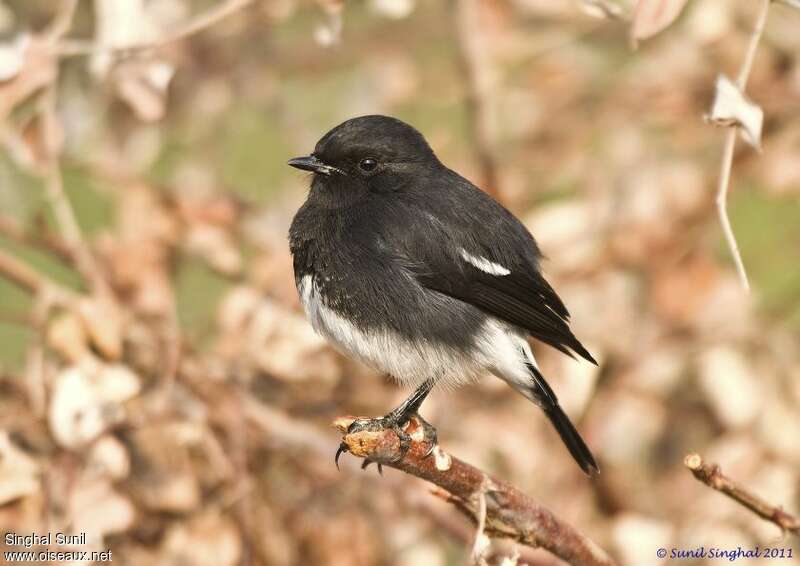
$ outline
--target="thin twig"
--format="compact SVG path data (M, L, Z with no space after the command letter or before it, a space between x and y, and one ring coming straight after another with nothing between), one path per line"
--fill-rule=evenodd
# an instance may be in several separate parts
M21 223L5 215L0 214L0 234L18 243L37 247L54 255L65 262L72 263L74 259L71 249L64 242L50 234L46 233L35 233L24 228Z
M46 150L45 185L47 198L56 220L61 236L73 255L76 269L91 287L96 292L110 296L108 286L89 248L84 239L71 204L64 190L63 179L59 161L60 145L60 126L57 115L56 102L56 86L55 82L46 88L42 96L40 111L44 131Z
M84 240L72 206L65 193L60 165L60 157L62 142L62 134L57 112L57 100L58 76L45 89L39 101L39 114L41 119L45 150L45 159L44 178L47 197L63 240L70 249L74 259L76 269L96 293L110 296L110 290ZM77 6L77 0L69 0L61 5L61 10L57 13L46 34L48 41L55 46L70 30Z
M8 280L15 284L22 289L30 292L37 295L44 287L46 283L45 279L37 272L24 263L0 250L0 276L4 276Z
M62 0L60 8L44 33L46 39L51 42L55 42L62 38L68 32L71 27L78 4L78 0Z
M235 480L238 485L250 485L251 479L248 470L247 435L247 424L248 418L244 410L245 400L247 396L241 383L235 383L234 399L237 406L235 412L231 417L227 432L229 436L228 443L234 468ZM242 497L236 501L236 516L241 529L242 549L242 556L239 561L242 566L248 566L252 563L253 553L253 546L252 525L253 513L252 498Z
M758 46L766 24L769 8L772 0L761 0L761 3L754 28L752 32L744 60L737 77L737 86L744 92L753 64Z
M750 289L748 277L728 214L727 207L727 201L736 140L738 131L737 127L731 127L726 133L724 144L716 201L719 218L726 241L733 257L740 281L745 290L749 293ZM759 43L765 27L771 0L761 0L761 3L755 26L751 35L746 53L736 81L740 91L744 93Z
M738 483L724 475L718 465L705 463L699 454L693 453L686 456L683 463L691 471L695 478L712 488L726 495L762 518L775 524L784 532L790 532L800 537L800 519L786 512L780 507L770 504Z
M60 57L66 57L87 56L111 53L121 56L128 55L146 50L155 49L184 39L208 28L227 17L251 4L254 0L228 0L219 4L196 16L175 31L153 39L122 45L104 45L91 42L76 40L64 40L55 47Z
M487 49L483 40L482 24L480 20L479 0L456 0L456 28L457 42L467 90L468 115L475 145L476 155L480 168L482 188L488 193L495 196L500 195L499 178L495 144L495 120L491 102L494 79Z
M431 524L446 534L456 542L466 547L473 543L475 534L475 529L464 521L461 516L452 514L449 509L440 505L435 500L420 492L406 489L405 481L396 488L398 495L411 511L417 512L425 515ZM499 562L500 557L511 554L516 554L519 558L519 563L528 566L554 566L556 562L561 563L558 559L527 546L522 546L513 541L498 540L488 554L487 561ZM392 479L387 476L381 480ZM411 479L407 476L401 477Z
M0 311L0 324L14 325L33 330L37 330L37 322L31 314L19 312L12 312Z
M37 296L47 295L52 302L63 305L73 302L76 297L74 293L52 281L20 260L0 250L0 276L5 278L15 284L20 288Z
M412 438L409 450L403 455L400 450L400 440L393 430L364 430L350 434L346 429L355 419L343 416L334 423L343 433L343 444L349 452L370 462L394 468L432 483L447 492L448 500L478 524L480 520L479 499L475 496L485 488L486 516L485 533L512 539L532 547L541 547L574 566L606 566L614 564L613 560L594 543L548 510L508 483L489 476L484 472L435 447L433 454L428 455L429 444L416 440L420 427L415 418L411 420L406 431Z
M482 566L486 564L485 556L488 550L487 537L485 533L486 525L487 509L486 494L488 490L489 478L485 476L481 487L477 494L478 501L477 520L477 526L471 554L473 562L478 565Z
M35 415L40 418L45 417L47 406L46 365L45 356L46 324L50 311L55 306L52 295L44 293L39 295L32 311L31 316L36 335L28 346L26 358L26 383L31 406Z

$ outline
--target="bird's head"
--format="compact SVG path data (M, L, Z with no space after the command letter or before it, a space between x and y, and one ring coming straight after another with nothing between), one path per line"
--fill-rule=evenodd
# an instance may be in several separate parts
M332 129L320 139L311 155L292 159L287 163L296 168L313 172L312 193L319 193L320 198L334 200L343 205L371 193L397 191L407 186L427 168L439 163L424 137L414 128L398 119L379 115L370 115L350 119Z

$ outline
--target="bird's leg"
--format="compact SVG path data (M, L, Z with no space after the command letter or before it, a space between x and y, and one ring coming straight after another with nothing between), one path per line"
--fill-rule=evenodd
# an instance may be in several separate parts
M412 416L418 416L418 411L422 403L433 388L433 380L426 380L402 403L383 417L370 419L357 419L348 427L348 434L365 430L376 431L390 429L399 437L401 458L409 450L411 438L402 428L409 421ZM426 427L433 428L425 422Z
M433 380L426 380L402 403L383 418L390 423L400 426L405 425L413 415L419 416L418 411L421 405L433 388ZM426 425L430 426L426 421Z
M416 418L422 427L425 440L430 443L430 449L426 455L430 454L436 443L436 430L417 413L422 403L433 388L433 380L426 380L402 403L383 417L375 418L357 418L349 427L346 433L350 434L362 431L370 431L377 432L388 429L393 431L398 437L400 441L400 455L398 459L402 459L410 447L411 438L402 427L409 421L412 416ZM347 451L344 442L337 451L336 460L342 452ZM367 461L363 467L367 466L371 462Z

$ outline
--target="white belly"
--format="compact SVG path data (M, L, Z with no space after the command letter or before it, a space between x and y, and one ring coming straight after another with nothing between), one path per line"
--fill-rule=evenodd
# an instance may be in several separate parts
M367 332L360 329L325 305L321 299L311 276L307 275L301 279L298 289L304 309L314 329L347 355L390 375L403 383L414 386L421 384L424 380L432 378L444 384L453 386L470 381L486 372L491 372L512 384L530 384L530 375L525 365L526 356L535 364L527 342L520 332L499 320L489 319L476 337L474 349L469 353L442 343L431 343L423 339L409 339L389 329L384 329Z

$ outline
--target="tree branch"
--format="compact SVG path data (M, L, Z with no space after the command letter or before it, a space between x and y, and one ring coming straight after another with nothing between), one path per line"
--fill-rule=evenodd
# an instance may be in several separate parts
M719 218L725 238L733 258L741 283L745 290L749 292L750 288L748 277L730 221L727 210L727 201L737 133L739 128L733 126L727 131L724 143L716 201ZM737 85L740 91L744 93L758 46L765 26L770 5L772 0L762 0L755 26L751 35L746 54L737 78Z
M335 436L310 424L306 421L295 418L280 409L257 400L251 396L243 396L238 407L244 414L248 422L260 433L256 436L273 447L277 443L284 449L295 451L306 459L310 454L316 459L328 459L331 455ZM369 481L391 490L399 503L407 509L420 513L457 542L466 546L473 545L475 530L456 520L457 516L448 513L425 494L407 489L412 476L400 475L381 479L379 485L376 477L359 474L360 482ZM208 379L208 371L201 366L194 367L184 364L180 373L182 383L191 388L192 392L211 406L217 405L230 394L226 383ZM557 559L547 560L529 546L519 546L520 561L531 566L551 566ZM358 473L358 466L351 460L341 461L341 471L352 474ZM315 470L315 473L336 473L334 466L327 466ZM509 548L494 548L490 557L496 557Z
M712 488L726 495L762 518L775 524L783 531L787 531L800 536L800 519L788 513L781 508L770 504L751 492L746 488L724 475L718 465L705 463L700 455L695 452L684 457L684 465L691 471L695 478Z
M412 419L405 430L412 438L410 450L401 458L399 437L392 430L364 431L347 434L347 428L354 418L342 417L333 424L343 433L343 445L350 453L365 459L365 464L374 463L394 468L432 483L445 491L443 496L478 524L481 516L481 493L486 500L485 532L491 535L510 538L532 547L541 547L575 566L608 566L615 563L606 553L590 540L513 486L486 473L446 453L437 446L431 455L426 457L429 446L419 438L421 430L416 420Z
M104 45L91 42L76 40L66 40L59 43L56 48L57 54L62 57L88 56L105 53L113 53L120 56L128 55L145 50L154 49L182 40L208 28L227 17L251 4L254 0L228 0L218 4L193 18L177 30L154 39L123 45Z

